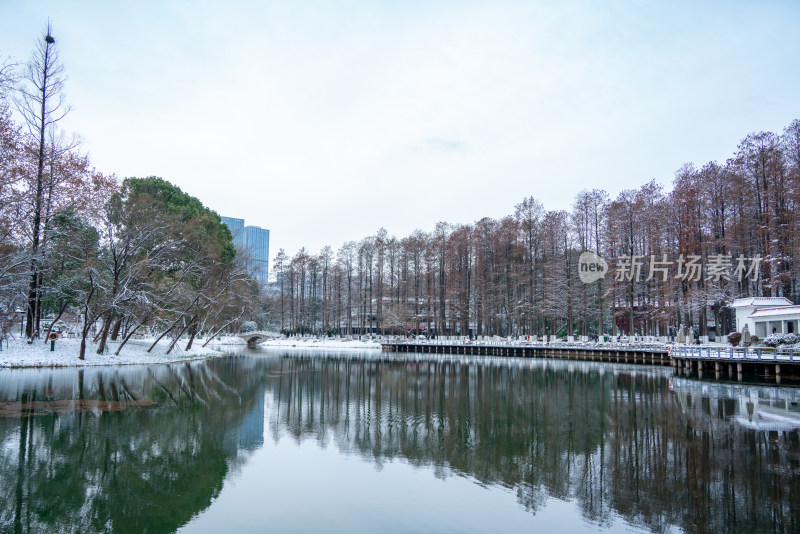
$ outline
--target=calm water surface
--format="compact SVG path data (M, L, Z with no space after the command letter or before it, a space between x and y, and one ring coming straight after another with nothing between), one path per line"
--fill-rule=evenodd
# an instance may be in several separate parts
M800 532L800 389L730 385L675 378L663 369L577 362L374 354L311 354L244 349L226 358L168 366L0 371L0 532L183 532L553 532Z

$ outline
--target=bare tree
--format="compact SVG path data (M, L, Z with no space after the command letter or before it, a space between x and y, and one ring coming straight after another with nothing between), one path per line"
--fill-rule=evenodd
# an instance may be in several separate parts
M48 21L43 37L37 43L33 54L22 73L22 80L16 100L16 106L36 144L36 171L34 205L32 216L31 241L31 265L26 334L30 343L37 334L40 317L41 281L39 250L41 237L45 190L44 175L45 164L47 157L47 137L49 130L69 112L69 107L65 104L63 91L66 78L63 67L59 60L51 25Z
M0 62L0 101L5 100L6 96L12 92L18 80L18 73L16 69L17 65L8 58L3 58Z
M618 192L613 201L604 190L580 191L570 213L546 210L532 196L517 205L513 217L479 219L473 226L452 226L440 222L430 234L418 231L400 240L380 232L359 242L344 244L328 276L323 262L321 308L342 331L365 331L375 316L376 327L420 329L424 321L431 332L487 335L564 334L602 335L606 332L662 336L682 324L698 328L701 335L730 332L731 319L725 303L738 296L776 294L800 302L800 272L796 267L800 248L800 121L794 121L780 136L769 132L747 135L734 156L724 164L709 162L699 169L690 163L678 169L669 193L655 179L636 188ZM607 259L608 276L592 284L580 284L576 277L580 253L591 251ZM291 269L292 286L301 289L310 282L312 301L318 304L313 275L305 282L302 269ZM288 299L301 305L305 294Z

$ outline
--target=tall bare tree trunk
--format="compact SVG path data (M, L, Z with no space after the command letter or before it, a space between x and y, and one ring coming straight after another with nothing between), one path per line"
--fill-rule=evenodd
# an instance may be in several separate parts
M64 81L63 66L59 63L54 39L51 34L51 27L48 21L46 33L36 45L36 51L27 65L27 69L23 77L25 83L20 88L20 98L17 102L17 108L28 127L29 132L37 139L37 155L36 189L31 232L31 270L26 317L26 335L30 344L38 334L41 316L41 293L42 277L40 269L40 245L41 241L44 188L44 164L46 156L46 129L60 120L69 110L63 103L62 91Z

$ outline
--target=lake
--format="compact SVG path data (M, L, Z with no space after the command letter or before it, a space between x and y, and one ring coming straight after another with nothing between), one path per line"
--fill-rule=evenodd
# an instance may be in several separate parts
M0 532L118 532L125 533L312 532L800 532L800 389L702 381L673 377L671 369L568 361L358 352L325 353L241 348L220 359L155 366L0 370Z

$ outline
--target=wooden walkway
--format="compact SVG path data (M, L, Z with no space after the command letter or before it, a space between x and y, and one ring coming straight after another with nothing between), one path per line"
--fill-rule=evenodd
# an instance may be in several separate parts
M647 365L670 366L671 362L665 345L653 345L606 343L583 344L571 343L515 343L491 341L475 342L460 342L448 341L440 342L435 340L422 343L416 342L395 342L382 344L382 351L434 354L447 354L485 356L502 356L526 358L550 358Z
M670 357L677 372L690 373L696 371L701 379L706 372L709 376L713 372L715 378L719 379L723 375L731 379L742 380L743 375L754 375L770 381L774 378L776 383L780 383L782 376L795 380L800 379L800 351L787 349L712 347L697 347L676 345L670 348Z
M469 342L432 340L423 342L396 341L382 344L382 351L430 354L445 354L483 356L501 356L525 358L548 358L663 366L672 366L677 374L689 375L696 372L700 378L725 378L742 381L743 376L754 377L758 380L781 382L781 378L800 381L800 351L758 348L738 348L709 346L625 344L621 343L545 343L490 341Z

